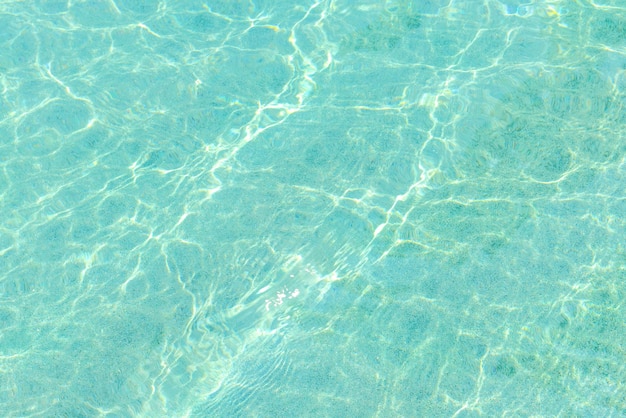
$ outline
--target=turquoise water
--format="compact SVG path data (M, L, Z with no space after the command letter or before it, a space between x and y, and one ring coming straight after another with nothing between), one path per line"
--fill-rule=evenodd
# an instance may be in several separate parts
M317 417L626 416L626 227L626 7L620 0L588 1L345 1L42 1L0 3L0 410L3 417Z

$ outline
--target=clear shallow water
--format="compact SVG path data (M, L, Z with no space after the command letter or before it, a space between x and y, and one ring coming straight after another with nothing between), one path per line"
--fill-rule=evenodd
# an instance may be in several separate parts
M625 171L626 9L617 2L479 2L273 2L84 2L5 2L0 5L0 375L0 408L5 416L146 416L334 416L626 416L625 321Z

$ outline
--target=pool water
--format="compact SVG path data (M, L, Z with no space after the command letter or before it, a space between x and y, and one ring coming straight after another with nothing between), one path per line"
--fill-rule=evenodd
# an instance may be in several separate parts
M626 7L620 0L546 1L284 1L42 1L0 3L0 410L5 417L313 417L625 416L626 278Z

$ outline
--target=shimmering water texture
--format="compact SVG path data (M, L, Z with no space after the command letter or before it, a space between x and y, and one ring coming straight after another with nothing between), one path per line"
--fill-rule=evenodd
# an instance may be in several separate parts
M626 8L621 0L347 1L55 1L0 1L0 410L3 417L363 417L527 416L626 417L626 323L625 176Z

